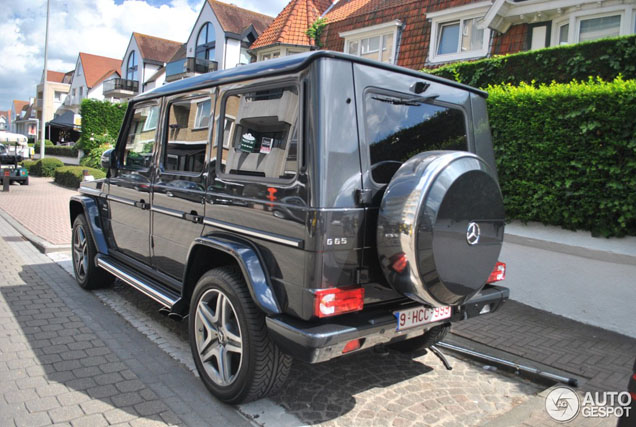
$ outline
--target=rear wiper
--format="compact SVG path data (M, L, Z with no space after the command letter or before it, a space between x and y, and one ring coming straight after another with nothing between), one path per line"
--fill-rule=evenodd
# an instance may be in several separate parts
M420 96L416 96L408 98L393 98L387 97L373 96L372 99L396 105L418 106L424 103L430 102L434 100L440 96L438 95L431 95L424 97Z

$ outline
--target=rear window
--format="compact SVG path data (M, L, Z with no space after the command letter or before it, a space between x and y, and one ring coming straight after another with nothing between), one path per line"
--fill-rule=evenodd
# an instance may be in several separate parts
M461 110L434 104L434 99L409 95L384 94L375 92L367 92L365 99L365 115L366 137L370 152L372 177L375 182L381 184L388 183L401 164L418 153L433 150L467 150L467 136L465 115Z

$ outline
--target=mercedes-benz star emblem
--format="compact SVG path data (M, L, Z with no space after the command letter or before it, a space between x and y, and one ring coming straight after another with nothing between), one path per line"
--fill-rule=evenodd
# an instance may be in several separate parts
M467 243L470 245L475 245L479 242L480 236L480 229L479 225L475 222L470 222L467 229L466 236Z

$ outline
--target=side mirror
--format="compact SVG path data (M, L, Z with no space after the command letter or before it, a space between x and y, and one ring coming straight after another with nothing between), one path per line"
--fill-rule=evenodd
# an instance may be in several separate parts
M114 166L116 164L115 151L114 149L109 149L105 151L104 151L101 157L101 167L107 170Z

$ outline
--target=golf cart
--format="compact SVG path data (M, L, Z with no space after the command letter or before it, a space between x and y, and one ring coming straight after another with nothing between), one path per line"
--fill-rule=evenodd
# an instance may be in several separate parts
M4 184L4 178L8 173L10 183L17 182L23 185L29 185L29 179L27 169L17 164L25 158L29 158L29 148L27 142L27 138L23 135L5 132L0 132L0 184Z

